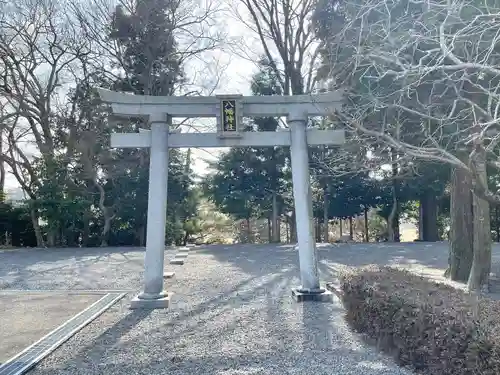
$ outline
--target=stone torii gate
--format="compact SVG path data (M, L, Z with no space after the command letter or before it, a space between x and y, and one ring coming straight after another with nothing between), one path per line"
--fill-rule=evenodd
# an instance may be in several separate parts
M168 148L191 148L264 146L290 146L292 175L301 282L301 286L292 290L292 295L297 300L330 300L331 294L320 287L317 263L317 257L314 233L309 168L308 145L340 145L345 142L343 130L323 130L307 128L308 116L326 116L340 107L342 93L334 92L316 95L284 96L255 96L225 95L202 97L140 96L98 89L102 101L110 104L114 115L120 117L145 117L150 123L152 129L136 133L111 134L111 146L115 148L150 148L149 181L144 290L131 303L131 308L166 308L169 304L169 294L163 290L165 235L168 171ZM201 117L217 117L217 133L185 133L171 132L169 128L173 117L188 118ZM289 128L279 132L245 132L241 129L243 117L273 117L286 116Z

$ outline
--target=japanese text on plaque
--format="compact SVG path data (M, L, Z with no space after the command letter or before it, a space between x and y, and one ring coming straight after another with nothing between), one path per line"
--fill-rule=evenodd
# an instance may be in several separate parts
M223 131L230 132L236 132L236 104L235 100L222 100L222 119Z

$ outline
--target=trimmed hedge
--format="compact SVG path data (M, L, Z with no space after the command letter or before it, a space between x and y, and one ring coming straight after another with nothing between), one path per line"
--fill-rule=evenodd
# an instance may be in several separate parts
M347 310L346 319L355 330L366 335L377 343L380 349L392 355L400 365L413 367L431 374L450 374L457 375L468 374L495 375L500 374L500 302L484 298L479 298L447 285L434 282L406 271L389 267L369 266L345 273L340 276L343 303Z

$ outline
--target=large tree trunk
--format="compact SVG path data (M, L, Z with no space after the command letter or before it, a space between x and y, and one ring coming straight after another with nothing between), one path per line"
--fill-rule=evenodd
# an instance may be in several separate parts
M295 212L293 212L290 218L290 223L289 221L290 227L290 240L292 243L296 243L297 241L297 232L295 216Z
M33 206L30 210L30 214L37 242L37 247L45 247L45 245L42 232L39 223L38 212Z
M488 291L489 287L489 276L491 268L491 246L492 248L490 217L490 211L489 202L473 194L473 203L473 258L472 265L468 281L468 289L472 291ZM475 162L475 171L477 183L487 187L486 152L481 148L478 153L478 157Z
M111 227L111 222L113 218L114 217L105 216L104 219L104 225L101 234L101 241L100 246L103 247L107 247L109 244L109 234Z
M396 211L394 217L392 221L392 228L394 232L393 242L400 242L401 240L400 227L400 218L399 207L399 203L397 203L396 206Z
M253 236L252 231L251 218L249 217L245 219L246 225L246 243L253 243Z
M286 243L290 243L290 229L289 220L288 216L285 216L285 221L286 237Z
M389 216L388 225L388 242L400 242L400 231L399 226L400 222L399 205L399 187L397 177L399 175L398 164L398 152L393 148L391 148L392 172L393 181L392 182L392 186L393 204L391 212Z
M271 217L267 217L267 228L268 242L271 243L273 242L272 238L273 228L271 222L272 222L272 218Z
M354 230L353 225L353 218L351 217L349 217L349 230L350 240L353 240L353 234L354 236L353 228Z
M276 243L281 243L282 239L281 238L281 217L279 214L276 219L276 223L275 229L276 227L274 234L276 239Z
M437 207L437 200L433 191L428 189L420 199L420 203L421 213L420 217L421 225L419 225L423 233L419 236L422 241L435 242L439 240L439 235L437 221L438 212Z
M420 241L424 241L424 210L423 205L421 200L420 199L419 206L419 211L418 230L418 238Z
M280 223L278 209L277 195L276 192L273 192L272 203L272 242L277 243L279 243L281 239L280 238Z
M105 199L106 195L105 191L103 187L99 182L95 174L93 180L94 185L99 191L99 203L98 205L102 213L104 221L104 225L101 234L101 242L100 247L106 247L110 244L108 243L109 237L109 233L111 229L111 225L112 221L115 217L113 213L111 208L105 206Z
M498 206L495 206L495 217L496 235L496 242L500 242L500 230L499 215L499 211Z
M56 245L57 229L52 228L48 227L51 228L48 230L47 237L47 243L48 247L55 247Z
M329 204L329 196L326 188L325 187L323 191L324 197L323 195L324 200L323 213L323 239L325 243L329 243L329 214L328 210Z
M340 218L339 223L340 237L344 236L343 235L343 220L341 219Z
M365 241L368 242L369 242L369 233L368 216L368 209L366 206L364 209L364 216L365 234Z
M145 247L146 245L146 229L147 229L145 225L141 225L138 229L138 233L137 237L138 243L140 247Z
M90 219L91 219L88 213L84 213L83 224L83 229L82 233L81 246L84 247L88 247L90 236Z
M393 199L391 211L388 217L387 222L387 242L399 242L398 235L396 230L399 226L398 208L398 204L396 191L396 187L393 183L392 192L392 197Z
M321 241L321 222L319 218L316 218L315 221L315 241L318 243L322 242Z
M473 225L474 234L473 239L473 258L472 265L468 281L468 290L479 290L488 291L489 277L491 266L491 239L489 209L489 203L473 194L473 214L474 218Z
M473 255L473 223L472 200L472 181L471 176L467 170L457 168L453 168L451 173L451 205L450 214L451 224L450 239L449 276L451 280L467 282L471 270Z
M64 231L64 236L66 244L66 246L71 247L76 247L79 245L78 240L80 236L80 234L78 230L72 224L72 226Z
M6 197L5 196L5 183L6 173L4 160L0 157L0 203L4 203ZM3 138L4 126L0 121L0 155L4 154L3 153Z

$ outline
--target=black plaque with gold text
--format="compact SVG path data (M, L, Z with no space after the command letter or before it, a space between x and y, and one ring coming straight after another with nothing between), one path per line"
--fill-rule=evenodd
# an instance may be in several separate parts
M237 124L236 101L229 99L225 99L221 101L221 108L222 112L221 116L222 122L222 128L224 132L237 132Z

